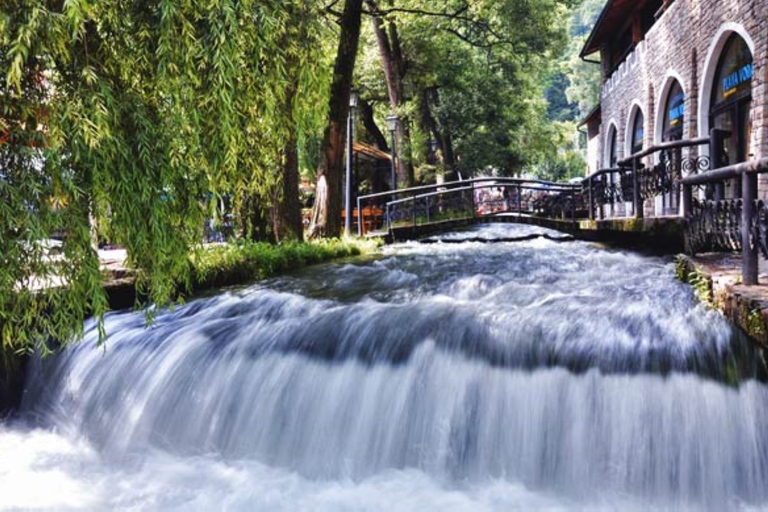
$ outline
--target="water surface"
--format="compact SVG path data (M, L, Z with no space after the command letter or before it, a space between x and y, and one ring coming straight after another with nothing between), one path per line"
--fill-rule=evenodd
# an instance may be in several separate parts
M487 243L541 232L558 239L559 234L533 227L490 225L447 235L444 242L388 246L376 260L316 266L302 272L196 301L161 315L148 331L140 313L116 313L107 318L107 351L94 348L96 334L90 325L85 341L53 359L35 362L19 420L0 426L0 489L0 508L233 510L526 510L768 509L768 394L760 355L716 313L698 304L690 288L675 281L672 261L601 249L588 243L541 238L519 242Z

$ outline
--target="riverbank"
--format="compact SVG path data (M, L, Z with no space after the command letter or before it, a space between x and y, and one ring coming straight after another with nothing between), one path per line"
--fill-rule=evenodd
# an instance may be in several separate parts
M350 239L317 240L308 242L288 242L277 245L260 242L239 241L235 243L207 244L190 254L190 274L188 295L195 295L212 289L243 284L291 272L310 265L371 253L383 243L380 239ZM136 293L133 274L125 265L125 253L121 252L104 253L102 263L105 274L105 283L110 309L115 310L133 307L136 302Z
M202 247L190 254L190 287L186 294L191 296L222 287L244 284L294 271L312 265L372 253L382 244L380 239L333 239L299 243L292 242L276 245L258 242L242 242L231 244L210 244ZM99 251L99 255L109 307L112 311L131 308L137 304L137 298L134 273L126 266L126 254L124 250ZM2 353L0 364L0 419L18 406L23 392L28 356Z
M741 255L733 253L710 253L693 256L679 255L676 262L676 275L680 280L689 284L695 288L700 299L719 311L730 321L745 331L761 347L768 348L768 283L768 262L759 257L759 282L764 284L749 286L741 285Z

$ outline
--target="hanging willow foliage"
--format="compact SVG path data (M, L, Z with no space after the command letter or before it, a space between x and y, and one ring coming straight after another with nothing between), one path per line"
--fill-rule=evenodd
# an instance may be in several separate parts
M98 0L4 0L0 8L0 335L5 352L46 351L81 334L83 321L92 312L98 319L108 308L94 244L96 234L127 248L129 265L136 270L138 291L154 304L168 304L189 282L189 250L199 244L211 196L234 194L237 203L253 197L262 209L271 208L281 181L282 142L288 133L313 133L324 116L316 107L329 78L314 71L322 49L318 7L305 0ZM286 103L284 98L288 83L297 83L296 101ZM61 247L52 249L46 241L55 236L62 239Z

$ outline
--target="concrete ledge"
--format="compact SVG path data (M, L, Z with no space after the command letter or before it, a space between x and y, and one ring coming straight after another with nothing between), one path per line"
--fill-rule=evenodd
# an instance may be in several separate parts
M741 285L741 257L737 254L709 253L693 257L682 255L678 257L676 265L676 274L679 279L691 285L696 289L700 299L721 312L730 321L746 332L750 338L763 348L768 348L768 284L762 284L754 286ZM768 275L765 261L761 257L759 282L768 283Z
M625 218L605 220L583 220L579 222L580 232L580 237L584 239L618 245L622 247L652 252L656 254L677 254L684 251L684 220L678 217L660 217L643 219Z

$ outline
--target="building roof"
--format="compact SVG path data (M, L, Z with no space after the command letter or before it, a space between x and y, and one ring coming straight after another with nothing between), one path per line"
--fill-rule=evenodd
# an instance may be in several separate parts
M387 153L377 148L359 141L353 141L353 152L361 156L366 157L372 160L383 160L390 161L392 157Z
M578 126L579 128L583 126L588 124L595 119L599 119L601 116L601 105L599 102L580 122Z
M608 0L596 22L580 54L582 58L592 54L599 50L605 41L615 35L616 30L621 27L635 10L643 6L648 0Z

